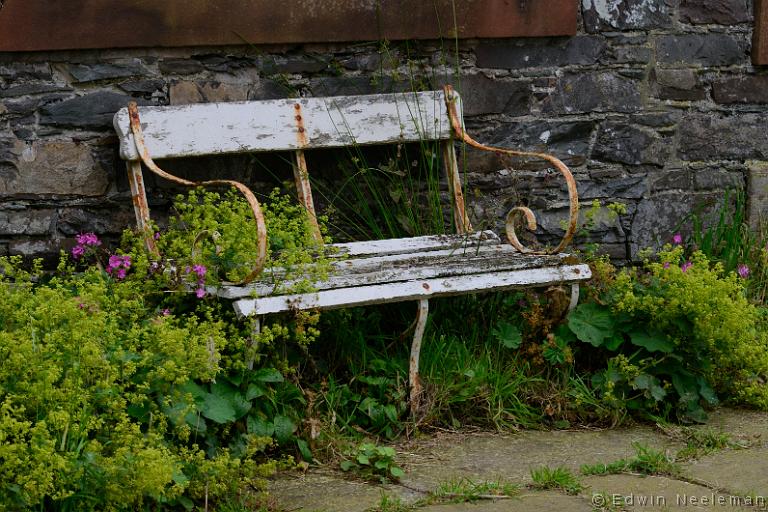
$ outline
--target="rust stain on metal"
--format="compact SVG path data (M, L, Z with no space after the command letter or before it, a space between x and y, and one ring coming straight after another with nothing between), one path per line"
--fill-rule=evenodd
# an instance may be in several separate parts
M131 130L134 137L135 145L143 163L153 172L164 179L187 186L216 186L227 185L236 188L245 198L251 208L257 225L258 245L258 252L254 268L239 284L247 284L257 277L263 269L267 254L267 240L265 220L259 202L251 190L243 184L232 180L211 180L195 182L177 177L162 170L152 159L145 144L140 120L138 107L135 102L130 102L128 108ZM141 174L139 169L137 183L141 182ZM147 206L146 211L146 219L149 219L149 210ZM137 222L141 225L143 221L137 218Z
M23 51L98 48L257 44L419 39L542 36L575 35L577 25L577 0L528 0L524 2L505 0L436 0L428 2L414 0L285 0L277 9L273 0L130 0L119 2L108 0L69 0L65 2L45 0L7 1L0 14L0 51Z
M317 220L313 199L306 160L303 149L295 151L294 175L298 198L307 211L309 216L310 225L313 237L319 244L323 243L322 235ZM296 103L294 106L296 113L295 117L297 129L297 145L302 148L306 146L308 142L300 103Z
M446 85L444 88L447 107L453 130L458 139L475 148L496 153L502 155L529 157L537 158L545 160L552 164L565 178L569 195L569 224L561 241L556 248L544 252L551 254L561 252L570 242L577 228L579 205L576 183L569 168L559 159L551 155L543 153L520 151L494 147L484 145L476 141L464 131L457 114L453 91L451 85ZM522 214L527 221L529 230L536 230L536 221L533 213L528 207L520 206L512 209L507 217L506 224L507 237L511 245L523 253L531 253L536 252L524 246L519 240L515 232L513 220L516 214Z

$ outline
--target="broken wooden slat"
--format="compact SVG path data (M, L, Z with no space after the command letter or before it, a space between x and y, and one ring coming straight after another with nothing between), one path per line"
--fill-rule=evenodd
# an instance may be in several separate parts
M447 115L443 90L426 92L316 98L306 98L139 108L145 142L149 153L154 159L266 151L288 151L308 149L449 139L451 135L451 124ZM122 109L115 115L114 125L120 141L120 154L123 159L133 161L140 159L131 133L128 109ZM296 104L300 105L306 137L306 144L302 146L297 139Z
M591 274L588 265L566 265L558 267L550 267L458 276L451 278L440 278L319 291L312 293L250 299L242 299L234 302L234 307L238 316L260 315L293 310L314 309L329 309L414 300L435 296L448 296L482 291L487 292L529 286L545 286L550 284L575 282L589 278Z

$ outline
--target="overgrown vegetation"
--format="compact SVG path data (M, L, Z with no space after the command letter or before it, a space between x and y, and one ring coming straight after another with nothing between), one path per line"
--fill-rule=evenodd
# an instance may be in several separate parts
M561 287L434 300L421 355L424 402L416 417L410 416L407 400L408 338L414 312L411 304L270 316L258 335L208 292L221 281L241 279L254 264L256 234L247 205L235 195L194 192L178 200L168 229L154 235L162 258L145 252L139 235L127 232L122 249L109 255L94 234L82 234L55 273L23 268L19 259L1 259L0 326L0 501L9 510L32 507L50 510L191 509L197 506L259 507L264 476L294 461L338 460L347 471L372 480L395 480L403 475L391 449L379 443L434 426L458 428L468 424L505 429L617 424L629 418L690 422L706 421L706 410L724 401L768 410L768 331L762 279L768 256L762 239L724 234L727 220L710 228L700 225L688 242L678 237L638 268L615 269L606 259L591 257L594 279L583 291L582 304L568 314L568 292ZM312 281L328 276L329 260L314 242L303 208L276 191L264 205L270 235L267 274L279 290L311 290ZM581 470L587 475L612 472L675 473L674 459L638 444L634 458ZM539 468L532 474L536 487L578 492L578 479L560 469ZM465 483L443 491L470 501L474 495L514 494L515 488ZM380 236L418 234L436 226L409 225L413 218L395 215ZM687 457L728 445L728 441L715 435L691 434ZM400 203L407 211L424 190L402 186ZM377 224L382 218L373 211L369 220ZM432 224L443 222L436 209ZM402 504L386 503L394 511Z

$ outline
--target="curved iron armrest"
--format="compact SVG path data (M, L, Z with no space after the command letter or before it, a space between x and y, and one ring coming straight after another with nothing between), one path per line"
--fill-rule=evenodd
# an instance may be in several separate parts
M183 179L163 171L152 159L145 144L139 116L138 107L135 102L130 102L128 108L131 130L134 136L136 147L143 163L153 172L163 178L176 183L188 186L230 185L241 192L250 206L256 222L258 238L258 254L254 268L242 281L236 284L242 285L247 284L257 277L262 271L266 261L267 251L267 241L265 220L259 203L252 191L244 184L231 180L223 180L191 181ZM147 245L157 255L157 250L153 242Z
M576 183L569 168L559 159L551 155L543 153L519 151L488 146L482 144L476 141L466 133L459 120L454 99L453 88L449 85L445 85L444 88L447 107L453 130L458 139L475 148L504 155L533 157L546 160L556 167L565 178L568 189L570 206L568 227L559 245L553 249L544 251L535 251L524 246L519 240L514 229L514 220L515 214L520 213L526 218L528 230L535 230L537 225L534 213L528 207L519 206L512 209L507 216L506 223L506 233L510 244L522 253L528 253L541 252L551 254L559 253L569 244L577 228L579 204Z

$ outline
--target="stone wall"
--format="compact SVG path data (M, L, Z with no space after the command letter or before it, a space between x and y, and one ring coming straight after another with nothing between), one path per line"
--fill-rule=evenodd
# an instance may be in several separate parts
M575 37L415 42L379 44L236 47L0 54L0 254L56 254L64 241L80 231L94 231L110 240L131 223L133 212L111 125L112 114L132 99L146 105L276 98L294 95L360 94L458 83L465 99L468 130L480 141L496 145L553 152L573 168L583 201L622 202L628 210L616 220L602 215L588 239L601 242L603 249L616 258L635 258L639 249L666 240L679 221L698 204L718 202L727 188L745 188L749 182L765 185L765 170L768 159L768 71L750 65L752 10L751 0L582 0L579 32ZM471 152L466 157L468 198L476 224L500 225L507 210L523 201L539 213L542 239L557 237L567 208L565 192L557 175L534 161L505 162ZM150 180L150 200L161 214L172 189ZM236 168L229 164L207 168L258 185L251 168ZM765 201L765 190L754 190L755 197ZM750 205L757 216L763 207L757 203Z

